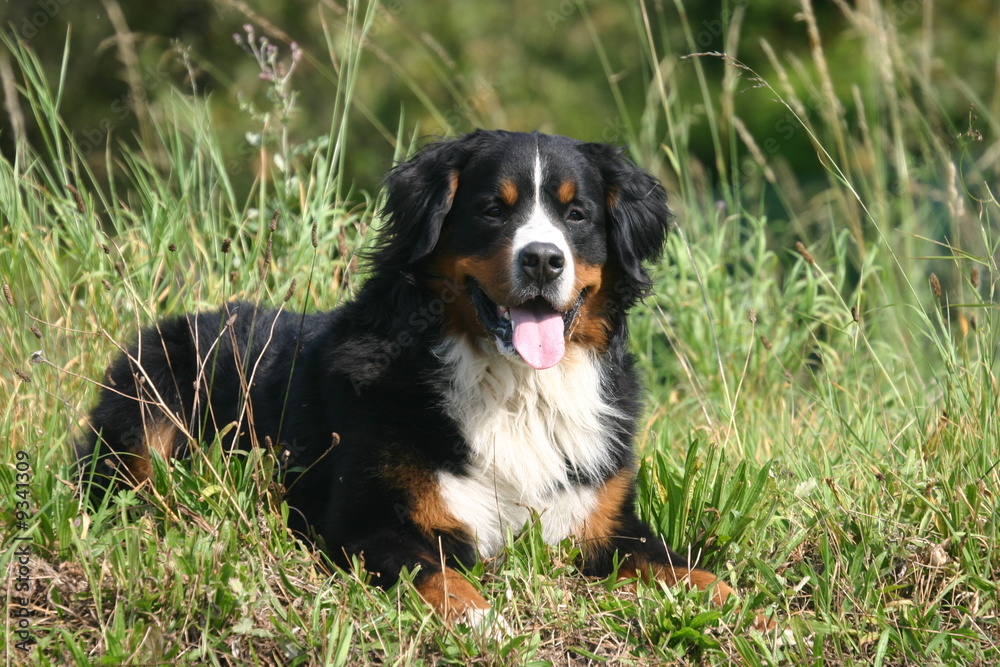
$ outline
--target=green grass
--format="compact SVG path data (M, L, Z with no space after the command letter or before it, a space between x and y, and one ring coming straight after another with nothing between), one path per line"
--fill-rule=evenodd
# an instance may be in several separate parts
M980 127L995 135L1000 119L983 105L965 128L947 127L934 94L937 84L901 54L913 46L875 6L845 13L866 56L883 64L881 73L849 91L856 115L839 114L818 41L810 63L772 58L787 78L764 81L731 60L720 99L704 88L703 106L679 99L669 77L650 76L647 111L628 137L638 160L662 173L679 218L652 295L633 314L633 338L649 387L648 416L641 433L640 511L675 548L688 549L743 592L743 607L712 608L699 593L582 579L574 568L575 545L544 546L536 530L512 539L504 555L470 573L513 626L511 636L500 640L441 625L406 583L384 593L345 573L331 574L284 529L284 507L266 454L226 457L209 443L180 465L157 461L155 483L92 508L80 506L69 451L110 359L141 323L238 297L296 310L335 308L364 278L356 253L370 239L379 197L354 191L340 176L361 40L374 15L353 10L328 36L341 54L329 136L293 147L279 120L291 98L277 89L274 109L250 114L262 143L248 156L223 155L204 101L177 94L148 118L155 145L112 148L114 172L97 175L61 120L58 74L43 73L30 51L10 44L25 106L45 130L43 146L22 147L15 162L0 161L2 361L0 487L6 606L29 609L30 652L16 647L19 617L9 615L2 637L10 664L534 664L597 663L990 664L1000 660L1000 393L997 386L998 160L976 138ZM812 142L829 178L821 184L799 182L763 137L750 137L738 119L742 104L782 104ZM716 190L685 152L693 126L714 128L722 187ZM774 615L796 641L784 644L746 629L757 609ZM395 150L386 145L385 160L404 153L421 130L400 123ZM232 167L260 171L251 193L238 193L230 179ZM655 63L654 33L636 4L637 32ZM27 591L18 591L18 546L29 545ZM700 73L706 55L685 62Z

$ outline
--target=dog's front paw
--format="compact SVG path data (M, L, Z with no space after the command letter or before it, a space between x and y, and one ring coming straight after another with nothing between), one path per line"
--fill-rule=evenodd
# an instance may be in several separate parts
M492 608L477 608L469 607L453 621L458 624L463 624L468 626L476 633L484 637L489 637L496 641L508 639L514 635L513 628L501 613Z

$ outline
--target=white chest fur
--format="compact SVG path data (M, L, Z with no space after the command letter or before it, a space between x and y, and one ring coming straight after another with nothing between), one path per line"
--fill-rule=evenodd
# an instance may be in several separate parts
M603 474L613 465L611 452L618 444L609 441L605 424L616 412L601 396L600 366L590 353L580 348L569 348L563 362L540 372L519 361L502 355L491 345L477 350L461 338L446 341L438 351L446 366L447 384L442 388L445 409L459 425L471 453L471 470L458 474L443 470L438 474L439 490L450 512L475 536L481 556L495 555L504 544L506 530L518 530L537 514L545 541L555 544L579 527L593 508L595 494L592 488L570 484L574 471L588 475Z

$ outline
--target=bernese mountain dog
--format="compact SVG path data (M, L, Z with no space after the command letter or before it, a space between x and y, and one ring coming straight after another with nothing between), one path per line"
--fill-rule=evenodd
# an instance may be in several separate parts
M120 484L139 485L151 474L151 451L167 459L184 457L190 448L220 438L227 448L281 447L291 528L321 546L335 564L347 568L357 558L378 586L389 587L408 569L421 596L448 621L481 622L490 605L459 572L503 549L507 533L537 522L547 543L578 539L586 575L640 577L710 589L713 601L724 602L733 589L669 549L636 514L634 437L641 409L640 384L628 346L627 312L652 286L645 265L660 256L670 221L665 191L655 179L610 146L537 133L480 131L430 145L388 174L383 228L370 255L371 275L354 300L330 313L303 315L233 302L216 312L181 316L140 332L137 342L114 363L88 424L92 435L78 445L79 464L98 494Z

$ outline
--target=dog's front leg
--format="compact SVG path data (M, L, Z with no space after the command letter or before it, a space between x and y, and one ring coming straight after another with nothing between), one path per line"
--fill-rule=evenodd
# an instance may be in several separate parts
M404 568L415 572L413 583L421 597L449 624L461 622L474 627L480 627L491 608L491 604L452 566L460 563L467 564L474 551L462 541L457 545L453 536L445 536L434 544L415 527L404 527L398 530L382 530L354 543L346 549L347 554L359 556L374 583L385 590L395 584Z
M710 572L690 565L687 559L669 549L637 515L634 509L635 498L634 475L631 470L623 470L603 484L598 492L594 510L578 532L581 539L585 574L606 577L612 573L617 561L619 577L623 579L640 578L647 582L660 581L670 586L683 585L709 591L713 603L722 606L735 590ZM775 624L759 614L753 626L762 630L770 629Z

